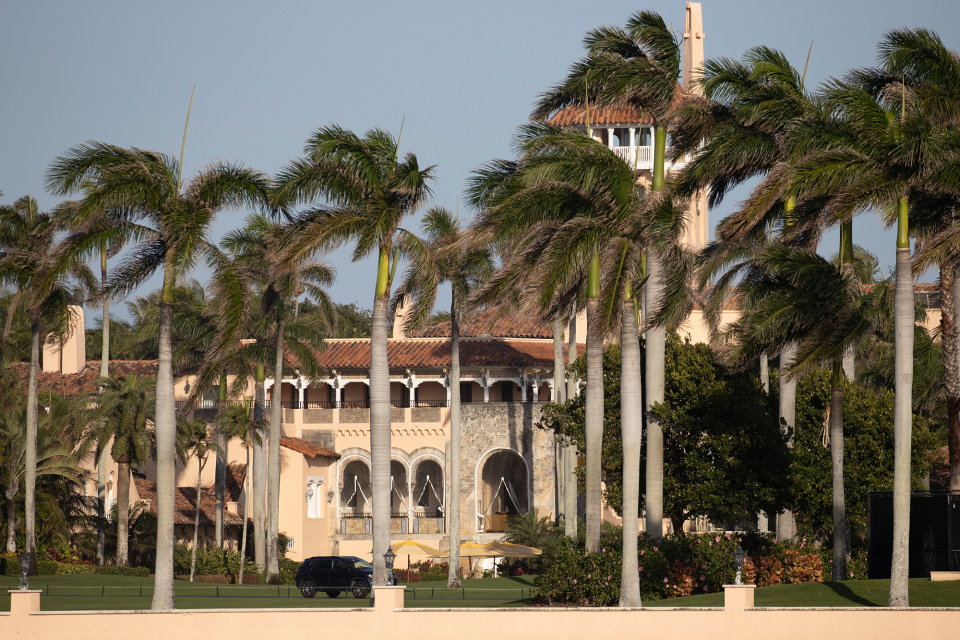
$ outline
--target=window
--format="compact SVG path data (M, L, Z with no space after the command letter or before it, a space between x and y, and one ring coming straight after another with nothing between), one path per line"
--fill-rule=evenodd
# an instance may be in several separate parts
M461 403L468 402L473 402L472 396L473 394L473 382L460 382L460 399Z
M323 569L327 570L331 569L331 558L321 558L316 561L315 566L319 569Z
M514 386L512 382L508 381L501 381L501 402L514 402Z

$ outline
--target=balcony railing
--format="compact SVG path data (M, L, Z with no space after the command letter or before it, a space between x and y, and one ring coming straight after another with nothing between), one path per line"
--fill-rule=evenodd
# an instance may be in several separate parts
M406 535L410 533L419 534L445 534L445 521L443 517L428 516L423 513L414 513L413 518L409 517L408 512L391 512L391 535ZM370 535L372 531L372 517L370 513L345 513L340 516L338 530L341 535Z

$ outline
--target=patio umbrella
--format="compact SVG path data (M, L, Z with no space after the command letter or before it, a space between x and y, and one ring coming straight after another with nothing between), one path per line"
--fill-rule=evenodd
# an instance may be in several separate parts
M490 551L486 545L481 545L474 542L466 542L460 545L460 557L488 557L492 555ZM433 557L444 558L449 556L449 552L437 552Z
M495 557L514 558L526 558L535 557L542 554L542 550L531 547L520 545L504 541L494 541L484 546L490 551L490 555ZM497 574L497 566L494 562L494 578ZM509 565L508 567L508 576L509 574Z
M410 555L415 554L436 557L443 553L439 550L416 541L409 539L402 542L392 544L391 549L395 554L400 555L406 554L408 559L407 569L409 572L410 564Z

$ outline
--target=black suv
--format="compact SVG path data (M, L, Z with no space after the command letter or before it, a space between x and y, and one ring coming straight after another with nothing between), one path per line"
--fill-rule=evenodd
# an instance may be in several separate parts
M323 556L308 558L297 569L296 584L305 598L313 598L318 591L323 591L330 597L336 598L345 590L350 590L356 599L367 597L371 589L373 568L371 564L358 557Z

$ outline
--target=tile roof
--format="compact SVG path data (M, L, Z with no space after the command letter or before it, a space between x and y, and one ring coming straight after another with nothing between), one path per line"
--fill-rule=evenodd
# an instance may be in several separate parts
M630 124L639 123L648 124L652 122L652 118L640 110L628 108L622 109L600 108L590 107L590 125ZM563 126L586 125L586 111L585 107L571 106L559 110L547 120L548 124L556 126Z
M537 315L529 312L512 312L498 316L499 308L489 308L470 313L460 325L461 337L476 337L487 336L517 338L537 338L552 339L552 329L550 325L538 319ZM446 321L434 325L430 325L408 332L408 337L451 337L451 323Z
M72 396L80 393L97 391L96 381L100 374L100 360L86 362L84 367L74 374L64 374L59 371L38 371L38 390L52 390L64 396ZM125 376L131 374L142 376L156 377L158 364L158 360L142 360L138 361L122 360L110 360L110 375L118 375ZM30 362L16 362L11 364L25 385L29 375Z
M327 448L300 438L292 437L280 437L280 445L291 450L313 457L326 457L339 459L341 455Z
M173 512L173 523L177 525L192 525L197 506L197 487L178 487ZM216 503L213 493L213 489L208 487L200 490L200 526L213 526L216 522ZM134 478L134 482L141 500L150 500L150 513L157 513L157 483L139 478ZM243 527L243 518L224 509L223 514L223 526L228 527Z
M195 515L197 491L195 487L177 487L175 499L174 525L193 525ZM202 488L201 493L199 525L204 526L213 526L215 522L215 500L213 488ZM149 511L156 514L157 506L157 488L155 482L139 478L133 478L140 500L149 500ZM229 512L225 509L223 515L225 527L242 527L244 518ZM225 501L235 502L237 500L230 500L225 497ZM228 472L228 487L230 476ZM246 465L238 465L245 468Z
M490 366L495 367L514 367L553 366L553 340L468 339L460 341L460 363L462 367ZM411 338L388 341L388 362L391 367L441 367L450 366L450 344L448 340L432 338ZM317 356L321 365L330 368L370 368L370 340L331 340L327 342L327 350Z

